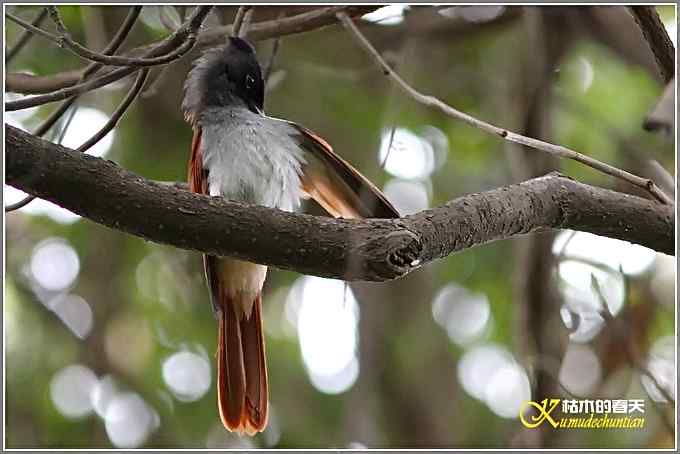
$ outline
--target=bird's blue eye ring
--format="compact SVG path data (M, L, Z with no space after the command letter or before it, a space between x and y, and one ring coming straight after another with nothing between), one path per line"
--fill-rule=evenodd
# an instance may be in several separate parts
M246 75L245 81L246 83L246 88L250 89L251 88L253 87L255 81L253 77L250 75Z

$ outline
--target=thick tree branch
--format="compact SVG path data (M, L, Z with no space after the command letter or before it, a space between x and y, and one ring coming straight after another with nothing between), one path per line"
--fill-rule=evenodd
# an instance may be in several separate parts
M350 17L360 16L378 8L382 5L365 5L363 6L336 6L316 9L312 11L293 16L252 23L248 29L248 40L257 41L315 30L338 22L335 14L343 10ZM77 71L68 71L46 76L33 76L25 74L10 73L6 74L6 91L27 94L36 94L45 93L70 87L78 83L81 72ZM227 25L206 30L198 34L197 46L204 47L220 44L224 42L227 36L231 35L233 29L231 25ZM156 42L151 44L132 49L125 56L138 57L146 53L163 43ZM104 75L108 75L113 71L119 71L127 70L127 68L120 68L116 69L107 69ZM123 74L117 73L115 81L130 73Z
M110 132L114 129L122 117L137 97L144 85L150 69L142 69L137 77L130 90L113 113L105 125L92 136L78 147L76 151L84 153L99 142ZM24 199L12 205L5 207L5 211L8 212L24 207L34 199L35 195L29 195ZM71 116L63 131L64 133L73 116ZM63 142L61 137L58 143Z
M82 154L40 139L11 126L6 126L6 183L48 200L101 224L153 241L217 255L230 256L314 275L352 280L382 281L397 278L428 262L474 246L544 228L565 228L584 231L637 243L668 254L674 254L674 214L672 206L657 204L648 200L583 184L556 174L530 180L523 183L458 198L442 206L399 219L344 220L290 213L263 207L246 205L192 193L146 180L108 161Z

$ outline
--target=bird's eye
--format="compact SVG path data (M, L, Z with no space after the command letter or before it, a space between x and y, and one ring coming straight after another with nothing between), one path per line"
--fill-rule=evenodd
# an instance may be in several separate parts
M250 75L246 75L245 82L246 87L247 89L251 89L253 87L255 82L254 78Z

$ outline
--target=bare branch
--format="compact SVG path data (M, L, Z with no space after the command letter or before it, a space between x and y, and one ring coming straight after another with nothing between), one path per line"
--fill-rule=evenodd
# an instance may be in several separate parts
M140 72L128 93L113 113L105 125L91 137L77 148L76 151L83 153L87 152L91 147L95 145L105 137L109 132L115 128L122 117L139 94L147 78L149 71L147 68L140 71ZM5 212L10 212L16 210L25 206L33 200L35 196L31 195L18 202L5 208ZM60 137L58 143L62 142L63 136L70 123L73 118L72 114L66 124L62 132L62 137ZM75 108L71 113L75 113Z
M147 98L155 96L158 92L159 88L164 80L168 73L169 66L165 66L158 69L155 75L155 77L151 77L149 82L144 90L139 97L143 98Z
M31 31L25 30L19 38L16 43L7 53L5 59L6 66L13 58L17 56L22 49L28 44L34 35ZM39 27L47 15L47 9L43 8L33 21L32 20L31 25L35 27Z
M79 147L76 151L84 153L106 136L110 131L114 129L124 114L128 109L132 103L137 97L143 87L149 72L149 69L142 69L127 94L120 104L113 113L105 125L94 135Z
M128 36L138 17L142 8L141 6L133 6L116 34L103 51L104 55L112 55L118 50ZM52 113L44 123L35 131L34 135L42 136L53 126L76 100L78 96L73 96ZM85 70L80 78L80 82L84 81L101 68L103 66L98 63L91 63Z
M169 6L160 6L160 11L159 18L164 27L171 32L173 32L177 30L183 20L175 7ZM179 23L175 21L173 17L172 18L170 14L170 10L177 14L179 19Z
M75 85L80 79L84 70L68 70L50 75L37 75L13 72L6 73L5 82L5 89L10 92L28 94L39 94L46 93Z
M673 200L658 188L652 180L640 177L562 146L527 137L485 122L458 110L443 102L434 96L422 94L405 82L389 65L345 13L339 12L338 17L346 28L355 39L374 60L387 76L411 98L422 104L436 108L445 114L462 121L481 130L498 136L510 142L516 143L560 157L577 161L601 172L628 182L647 191L658 201L665 204L673 204Z
M121 26L112 40L102 52L105 55L113 55L118 50L129 34L137 20L142 10L142 6L132 6ZM102 65L96 65L98 69ZM89 67L84 71L87 72Z
M339 11L344 11L350 16L359 16L379 8L380 4L366 6L336 6L323 8L289 17L254 23L249 28L248 39L252 41L262 40L315 30L336 23L337 19L334 15ZM6 89L12 92L28 94L44 93L72 86L80 82L80 72L68 71L47 76L34 76L23 74L7 74L6 83ZM231 24L206 30L198 35L197 46L204 47L223 43L232 30ZM150 44L130 50L127 54L137 56L146 53L163 42ZM105 71L116 71L110 68Z
M244 14L242 23L237 35L242 38L246 38L248 34L249 27L253 17L255 9L254 7L249 7Z
M142 6L133 6L124 20L116 34L103 51L103 54L110 55L116 52L126 39L141 12ZM65 102L49 116L47 120L35 131L35 135L42 136L49 131L54 124L58 122L63 115L77 101L77 96L73 96ZM16 203L5 207L5 212L10 212L22 208L35 199L35 196L30 195ZM92 63L84 71L80 79L82 81L86 79L103 66L98 63ZM62 137L57 143L61 143L63 136L70 124L75 113L74 108L62 131Z
M394 138L396 131L396 125L393 125L390 131L390 134L387 148L384 159L383 160L380 164L380 168L384 170L390 155L392 149Z
M653 54L663 79L667 83L673 78L675 69L675 51L674 46L656 10L655 6L630 6L630 10Z
M652 175L655 180L659 182L659 186L668 194L675 198L675 183L674 178L658 161L654 160L649 160L647 163L649 170L649 174Z
M271 52L267 63L264 69L263 79L266 87L272 72L277 55L280 47L281 37L277 37L273 43Z
M185 20L186 16L186 14L187 6L183 5L176 5L175 7L182 22Z
M583 184L556 174L530 180L523 183L458 198L442 206L399 219L336 219L291 213L259 206L248 205L180 190L170 185L151 182L108 161L67 149L6 125L6 182L19 189L50 201L101 224L153 241L216 255L227 256L315 275L350 280L383 281L400 277L431 261L474 246L544 228L564 228L584 231L632 242L669 254L674 254L674 211L672 206L657 204L649 200Z
M122 78L136 71L136 67L122 67L101 76L48 94L30 97L5 104L5 110L10 111L23 109L61 100L99 88ZM152 58L169 53L175 52L195 35L212 7L208 6L197 6L188 20L172 35L146 53L142 58Z
M167 64L180 58L193 48L197 38L195 33L189 33L185 41L178 47L172 51L162 56L151 58L138 58L115 56L111 56L95 52L73 40L63 22L56 6L50 6L48 9L52 20L55 24L60 35L56 38L60 46L64 46L76 55L84 59L104 64L110 66L123 66L144 67L162 65Z
M253 23L249 28L248 39L254 41L269 39L277 37L306 32L322 28L339 22L336 16L337 12L344 12L351 17L355 17L363 15L381 7L381 5L355 5L343 6L336 6L320 8L312 11L288 17ZM200 34L198 41L198 46L209 46L225 42L226 36L233 35L233 29L231 25L212 28Z
M5 104L5 111L11 111L25 109L42 105L62 100L88 92L109 84L123 78L136 71L135 67L123 67L96 78L90 79L69 87L65 88L49 93L30 97L11 102Z
M247 12L254 7L248 5L244 5L239 7L231 27L231 36L239 36Z
M6 11L5 16L12 21L24 28L28 32L42 37L57 44L61 43L58 37L36 26L31 23L27 22L20 18Z

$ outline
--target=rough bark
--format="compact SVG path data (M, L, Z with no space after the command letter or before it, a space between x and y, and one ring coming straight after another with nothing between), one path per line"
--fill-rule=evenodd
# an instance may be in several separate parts
M381 281L397 278L428 262L474 246L543 228L565 228L584 231L637 243L667 254L674 254L674 207L633 196L583 184L558 174L551 174L513 185L457 198L442 206L398 219L345 220L298 214L198 195L170 186L146 180L108 161L82 154L43 140L6 124L6 183L52 202L101 224L153 241L212 254L235 257L308 274L352 280Z

